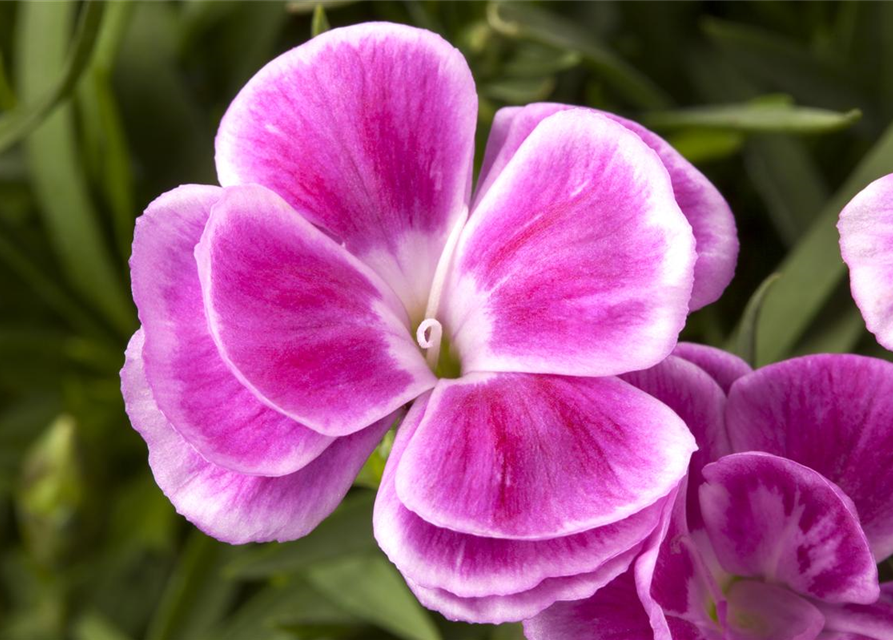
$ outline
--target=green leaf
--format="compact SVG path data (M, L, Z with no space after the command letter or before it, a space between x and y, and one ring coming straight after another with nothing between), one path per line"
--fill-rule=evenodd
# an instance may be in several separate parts
M487 9L488 22L493 29L506 37L530 40L551 46L559 50L575 52L602 78L634 106L653 109L667 107L671 100L654 82L601 43L594 34L557 15L528 3L491 2Z
M691 129L685 129L667 138L671 145L681 154L692 163L697 164L723 159L735 154L741 149L744 142L744 136L738 132L717 130Z
M78 29L60 77L50 86L37 95L23 95L22 100L23 104L0 119L0 153L23 138L36 128L58 104L72 92L90 60L96 41L106 3L98 1L85 2ZM0 66L0 95L5 103L9 104L9 92ZM45 68L44 73L50 71Z
M331 27L324 8L322 4L317 4L314 9L311 27L311 37L315 37L331 29Z
M683 128L715 129L748 133L764 132L805 134L810 133L825 133L846 128L858 121L862 112L856 109L843 113L808 107L800 107L788 104L745 103L697 107L668 111L646 113L643 117L643 123L656 129L665 130L673 130Z
M249 640L289 638L294 637L277 629L289 625L357 624L359 620L321 595L300 578L294 578L282 584L276 583L264 588L253 596L231 616L206 635L206 640Z
M846 273L839 251L839 237L836 226L840 211L854 196L872 181L893 171L893 125L891 125L823 209L806 234L797 244L777 269L784 277L767 295L758 324L760 339L757 352L757 365L763 365L786 358L811 324Z
M315 562L333 559L349 554L371 552L377 548L372 532L372 512L375 496L374 492L363 490L351 495L341 504L335 512L306 537L293 542L268 544L240 555L225 568L226 576L242 579L264 578L294 573L305 568Z
M405 640L440 640L440 634L427 613L418 603L395 568L382 555L341 558L321 564L315 564L306 572L309 583L330 600L356 616L392 633Z
M95 612L91 612L81 616L74 625L73 632L74 640L130 640L130 638L118 629L105 617Z
M99 217L92 203L76 142L72 108L62 104L24 142L31 179L42 217L58 260L69 283L85 301L93 304L122 336L130 334L135 326L135 315L117 268L104 242ZM65 47L75 4L27 3L20 7L17 58L21 100L26 103L44 94L55 70L65 65Z
M220 620L235 594L237 583L222 578L221 569L231 549L195 530L191 535L175 570L169 581L161 602L152 620L146 635L146 640L190 640L203 634Z
M751 297L746 306L735 333L735 337L730 349L751 365L755 365L758 339L757 324L766 296L772 287L781 277L779 273L773 273L763 281Z
M544 101L551 95L555 88L556 84L554 79L550 77L542 78L505 78L489 82L482 85L480 90L482 95L492 99L499 100L511 105L522 105L532 102Z
M781 136L760 135L751 137L747 142L744 157L749 176L766 205L770 218L781 237L788 246L792 245L808 230L809 226L822 209L830 195L817 166L801 141Z

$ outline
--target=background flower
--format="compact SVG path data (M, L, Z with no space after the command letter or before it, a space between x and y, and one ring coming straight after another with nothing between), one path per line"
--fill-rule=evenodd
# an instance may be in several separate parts
M727 441L731 452L699 469L695 460L689 478L688 501L679 499L664 538L638 559L635 568L587 601L557 604L526 624L530 638L747 638L800 639L846 635L881 640L889 635L893 611L889 584L879 585L876 564L890 555L891 502L886 492L890 453L885 441L891 437L888 387L893 381L893 367L888 362L851 355L824 355L793 359L743 375L732 385L723 412L711 417L691 399L708 397L710 385L679 366L658 365L644 380L665 394L670 387L690 423L708 428L698 442ZM872 389L858 392L859 402L853 402L854 389Z

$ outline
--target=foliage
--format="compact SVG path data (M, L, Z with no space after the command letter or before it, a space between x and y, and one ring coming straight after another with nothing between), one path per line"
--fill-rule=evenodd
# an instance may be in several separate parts
M811 351L853 351L884 356L865 329L848 293L834 226L840 207L869 181L893 169L893 38L893 4L841 2L637 3L329 2L324 10L303 2L192 2L176 3L0 3L0 428L0 637L11 640L246 639L256 640L382 638L410 640L507 640L521 638L519 626L475 627L450 623L422 609L371 539L371 499L386 448L378 452L344 505L312 535L294 543L231 547L209 539L178 517L151 479L144 446L124 416L118 380L125 342L138 323L128 292L126 264L135 216L153 197L181 183L214 183L213 138L218 120L235 93L266 60L324 30L367 20L396 20L435 30L464 51L481 93L478 159L495 111L505 105L550 100L611 109L654 126L704 171L728 198L737 217L742 246L737 277L721 301L691 316L684 338L739 350L760 364Z

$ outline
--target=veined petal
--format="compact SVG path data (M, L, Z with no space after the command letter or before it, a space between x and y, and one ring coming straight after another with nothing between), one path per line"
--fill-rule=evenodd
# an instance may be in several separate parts
M868 328L887 349L893 349L893 291L890 286L893 281L893 173L874 181L854 197L841 212L838 226L842 256L849 268L852 295L860 309Z
M672 350L687 315L695 255L692 231L675 201L668 174L656 154L628 129L597 113L579 109L558 113L542 122L524 142L476 207L459 240L444 295L445 329L461 356L463 371L498 371L603 376L646 368L660 361Z
M695 444L681 419L659 401L616 378L571 378L523 374L473 374L454 381L442 380L435 389L417 431L404 452L396 473L396 492L404 506L435 526L484 537L539 540L577 533L624 520L667 495L683 477Z
M210 329L221 355L239 379L267 404L325 435L347 435L381 419L434 385L436 381L409 332L408 320L399 299L370 269L296 213L285 201L261 186L229 187L214 207L195 252Z
M742 453L728 456L704 468L705 483L700 490L702 513L709 537L721 565L728 572L739 576L760 578L788 587L797 593L830 602L870 603L878 598L877 570L866 538L861 528L852 503L840 489L816 472L795 462L766 453Z
M544 540L515 540L479 537L441 528L428 523L402 505L395 491L395 475L404 451L414 435L425 413L428 398L418 398L402 424L389 458L376 501L374 517L375 534L381 548L409 581L430 589L442 589L462 598L508 595L530 590L546 579L594 572L615 557L641 544L657 526L663 507L662 500L620 522L577 534Z
M614 120L636 134L657 153L670 175L676 201L691 225L697 244L697 262L694 269L694 284L690 306L693 311L718 299L734 275L739 247L734 216L724 198L706 177L661 137L637 123L608 112L592 110ZM521 145L541 121L558 112L579 107L552 103L537 103L522 108L510 107L497 112L487 145L486 154L474 201L479 203Z
M743 580L732 583L728 595L728 606L725 623L726 639L731 640L815 640L824 627L824 617L814 605L783 587L752 580Z
M263 404L239 382L221 358L208 329L194 251L204 229L211 208L224 193L219 187L187 185L166 193L154 201L137 221L130 264L133 293L138 308L146 344L142 351L146 372L156 402L181 436L212 463L242 473L272 476L292 473L316 458L332 441Z
M126 408L133 425L149 446L149 462L158 485L180 513L208 535L232 544L278 540L292 540L306 535L334 510L346 494L363 464L394 420L393 414L357 434L338 439L313 461L295 473L278 477L249 476L233 472L206 461L178 433L159 410L145 376L142 357L143 333L141 329L133 337L128 347L122 377L122 388Z
M695 343L679 342L672 354L696 365L708 373L719 385L726 395L736 380L753 371L751 367L741 358L721 349Z
M872 546L876 559L881 560L893 553L893 504L889 489L893 484L893 364L877 359L853 355L817 355L793 359L765 367L739 380L732 389L727 407L727 427L735 451L765 451L796 461L818 472L841 488L855 503L861 524Z
M501 624L507 622L515 622L533 617L557 601L576 600L589 597L627 569L640 549L636 548L613 558L591 573L545 580L531 590L520 593L503 596L488 596L476 598L462 598L441 589L430 589L408 582L410 588L424 606L439 611L449 619L480 623Z
M848 634L854 634L846 638L873 640L893 640L893 583L889 582L881 585L881 597L877 602L865 605L851 604L830 605L819 601L816 605L825 617L825 630Z
M223 186L254 183L271 188L308 219L344 243L347 249L365 261L397 292L414 318L424 311L435 267L449 231L469 201L477 108L474 80L461 53L437 34L399 24L369 23L329 31L269 62L239 93L222 119L216 142L218 177Z
M671 408L687 424L695 439L699 449L692 455L689 467L688 522L690 527L697 528L701 523L697 492L702 480L701 469L707 464L731 452L731 447L725 427L724 412L727 397L712 377L702 369L688 361L674 356L670 356L650 369L622 375L623 379L656 398Z

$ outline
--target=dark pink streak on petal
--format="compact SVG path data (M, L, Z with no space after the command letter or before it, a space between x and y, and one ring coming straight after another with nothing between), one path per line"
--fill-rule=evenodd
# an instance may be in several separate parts
M218 176L224 186L253 183L271 188L311 221L345 243L348 250L366 261L390 284L410 308L423 307L434 268L450 228L469 200L477 100L472 76L460 52L436 34L400 24L369 23L329 31L271 61L242 89L223 118L216 141Z
M800 594L831 602L871 603L878 598L877 569L851 502L839 488L816 472L795 462L765 453L743 453L727 456L703 469L706 482L701 486L701 508L710 540L723 569L734 575L758 578L785 586Z
M890 498L893 481L893 364L877 359L853 355L819 355L793 359L765 367L739 380L732 389L727 410L727 426L735 451L759 450L785 457L812 468L839 486L854 501L863 528L871 543L876 559L881 560L893 553L893 502Z
M196 253L211 333L230 367L262 400L323 434L338 436L354 432L400 408L436 382L412 338L404 310L388 287L340 246L297 215L282 199L260 186L230 187L215 206Z
M537 540L575 533L614 523L630 516L668 494L684 474L695 443L682 421L662 403L616 378L573 378L519 374L477 374L454 381L442 381L434 391L422 422L403 455L396 474L397 495L406 507L431 524L478 536Z
M196 452L177 432L158 408L145 378L142 359L143 333L138 330L129 344L121 377L126 409L135 429L141 434L149 449L149 462L158 485L180 513L208 535L232 544L255 542L294 540L307 534L335 509L346 494L363 464L396 417L391 415L357 434L338 439L313 461L297 472L279 477L244 475L211 464Z
M208 328L194 251L204 229L211 209L224 192L218 187L188 185L159 196L137 221L130 266L133 292L145 336L143 355L147 376L158 405L180 434L209 461L237 472L275 476L293 472L307 464L323 451L332 441L262 403L235 377L221 357Z

